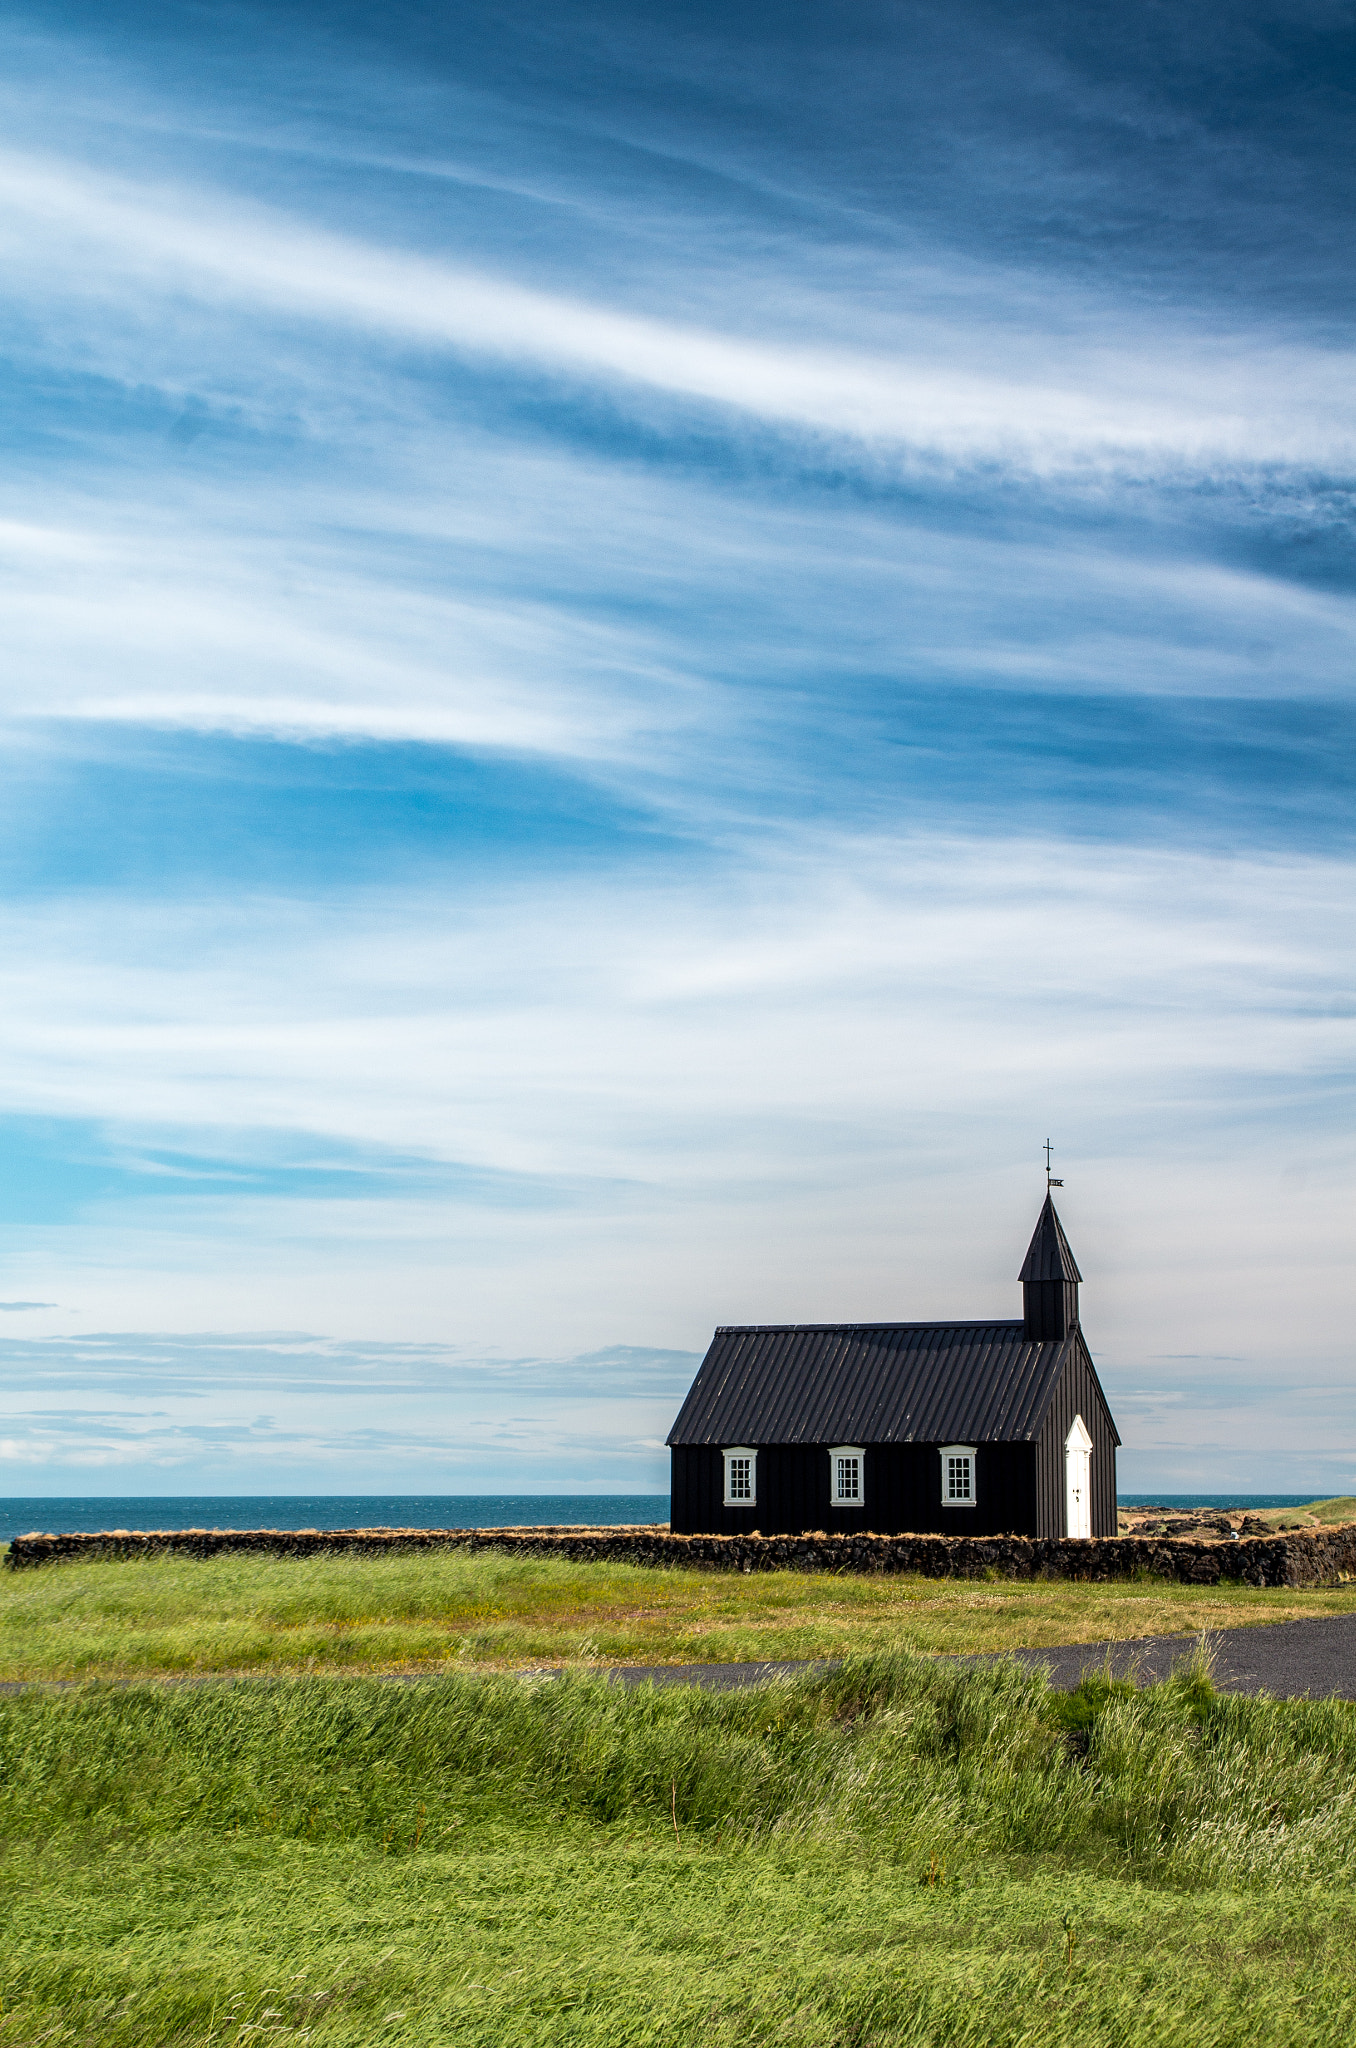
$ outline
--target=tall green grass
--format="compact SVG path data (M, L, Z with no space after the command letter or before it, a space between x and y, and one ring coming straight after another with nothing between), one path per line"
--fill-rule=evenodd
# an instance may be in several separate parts
M1043 1676L1009 1662L969 1672L906 1657L858 1660L829 1675L720 1694L684 1686L630 1689L585 1676L533 1683L501 1678L434 1679L415 1684L333 1680L23 1693L0 1704L0 1830L8 1839L116 1829L147 1838L186 1830L376 1844L393 1854L445 1841L471 1809L542 1827L563 1813L601 1825L676 1823L680 1834L742 1843L822 1840L923 1867L939 1855L953 1871L983 1856L1050 1853L1160 1883L1350 1882L1356 1873L1356 1710L1344 1702L1276 1703L1214 1693L1199 1659L1166 1685L1143 1690L1098 1677L1070 1696L1050 1690Z
M481 1553L295 1558L240 1554L207 1559L76 1560L35 1570L0 1572L0 1679L134 1677L163 1673L428 1671L563 1662L710 1662L831 1657L871 1650L992 1651L1225 1628L1356 1608L1356 1587L1298 1589L1176 1585L1163 1582L975 1581L788 1571L747 1575Z
M599 1679L308 1680L25 1693L0 1702L0 1871L5 1919L0 2044L62 2039L113 2044L287 2040L503 2043L996 2043L1226 2044L1346 2041L1355 2025L1356 1708L1219 1697L1199 1661L1147 1692L1100 1678L1065 1696L1013 1664L966 1672L899 1657L858 1660L831 1674L722 1695L682 1687L627 1690Z

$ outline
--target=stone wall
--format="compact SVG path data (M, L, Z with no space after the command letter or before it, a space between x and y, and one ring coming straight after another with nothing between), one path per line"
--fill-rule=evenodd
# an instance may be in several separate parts
M548 1528L457 1530L379 1529L278 1531L195 1530L20 1536L11 1543L4 1563L15 1570L66 1560L177 1555L199 1558L242 1552L301 1557L353 1552L366 1555L459 1549L660 1567L680 1566L747 1573L784 1569L860 1574L916 1574L929 1577L1102 1580L1147 1576L1201 1585L1232 1581L1258 1586L1326 1586L1356 1575L1356 1527L1222 1541L1129 1537L1084 1540L1011 1537L879 1536L680 1536L660 1527Z

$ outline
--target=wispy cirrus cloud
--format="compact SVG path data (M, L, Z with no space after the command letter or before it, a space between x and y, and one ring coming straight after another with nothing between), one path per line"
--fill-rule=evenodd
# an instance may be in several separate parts
M532 1275L508 1328L539 1353L621 1327L641 1343L696 1348L717 1319L1011 1312L1030 1195L1023 1171L994 1168L1057 1098L1075 1157L1072 1219L1097 1217L1096 1291L1122 1359L1139 1352L1296 1342L1286 1294L1247 1285L1259 1259L1312 1275L1305 1355L1327 1358L1341 1339L1339 1188L1351 1148L1333 1111L1347 1084L1350 962L1332 947L1349 877L1341 861L1256 862L1084 848L1075 867L1063 845L941 843L929 836L912 845L824 841L758 873L643 884L533 877L473 905L347 894L330 919L258 898L224 909L148 907L111 937L79 909L9 921L5 1064L13 1093L44 1116L5 1135L27 1273L42 1286L70 1259L61 1294L81 1320L153 1298L176 1327L207 1288L208 1321L246 1299L256 1314L344 1317L354 1329L454 1329L460 1347L504 1341L503 1294L514 1271ZM1239 1177L1271 1188L1281 1175L1285 1202L1238 1203ZM1196 1265L1238 1276L1226 1300Z
M553 1486L596 1443L619 1484L661 1476L662 1398L642 1359L695 1351L716 1318L1008 1311L1041 1136L1061 1146L1104 1359L1146 1456L1228 1465L1227 1376L1237 1375L1238 1442L1265 1425L1265 1378L1330 1397L1344 1317L1338 1191L1349 1168L1352 522L1349 211L1328 30L1287 16L1282 63L1264 0L1210 26L1180 15L1147 36L1051 0L1030 17L855 4L829 18L523 6L316 16L306 0L149 28L136 10L32 4L5 32L0 588L5 610L0 1102L7 1286L35 1343L31 1444L60 1469L60 1423L119 1475L389 1470L515 1457ZM304 1405L316 1386L346 1406L327 1435ZM295 1347L233 1331L327 1330Z
M93 1332L23 1341L0 1339L0 1361L9 1391L5 1429L0 1435L0 1469L9 1493L216 1491L231 1494L320 1490L376 1492L611 1491L625 1486L637 1467L654 1468L669 1414L698 1362L691 1353L619 1346L577 1358L475 1358L453 1346L328 1340L304 1333L239 1333L227 1339L194 1333Z
M78 299L165 302L347 325L405 342L464 350L566 377L643 387L801 430L892 444L961 464L1001 464L1036 474L1100 467L1144 473L1254 469L1274 463L1349 465L1356 452L1351 355L1340 348L1297 345L1275 336L1206 333L1164 322L1127 348L1112 308L1095 336L1026 329L1014 369L1012 338L955 318L901 316L894 350L867 353L692 326L523 286L513 279L368 244L225 197L122 183L70 164L11 152L0 156L9 263L22 279L27 255L47 295L58 277Z

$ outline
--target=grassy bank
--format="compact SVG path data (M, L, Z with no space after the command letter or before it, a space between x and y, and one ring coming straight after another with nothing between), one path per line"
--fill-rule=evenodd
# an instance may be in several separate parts
M1276 1532L1331 1527L1356 1521L1356 1496L1341 1496L1312 1501L1298 1507L1247 1510L1249 1522L1264 1524ZM1118 1524L1123 1533L1145 1520L1165 1521L1186 1510L1170 1510L1118 1509ZM1237 1521L1243 1517L1240 1510L1230 1518Z
M1304 1511L1320 1524L1328 1526L1346 1523L1356 1520L1356 1496L1340 1496L1310 1503Z
M983 1651L1210 1629L1346 1610L1356 1606L1356 1588L1298 1591L1128 1583L1107 1585L954 1581L794 1573L735 1575L452 1552L417 1556L280 1559L259 1555L64 1564L0 1577L0 1678L133 1677L159 1672L264 1672L428 1670L583 1662L709 1662L837 1656L870 1650Z
M268 2039L617 2048L617 2044L1021 2044L1325 2044L1348 2040L1355 2022L1356 1709L1214 1697L1198 1672L1144 1694L1098 1685L1064 1697L1014 1666L965 1675L916 1659L858 1660L832 1677L719 1697L684 1688L628 1693L586 1676L553 1683L460 1676L412 1689L366 1680L24 1694L0 1703L0 1882L4 1888L2 2043L219 2044Z

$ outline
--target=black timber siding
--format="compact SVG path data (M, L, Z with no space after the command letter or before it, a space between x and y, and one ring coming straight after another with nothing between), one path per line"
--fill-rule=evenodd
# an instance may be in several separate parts
M1023 1288L1025 1309L1024 1326L1029 1339L1047 1342L1062 1341L1079 1320L1078 1284L1059 1280L1025 1281Z
M808 1530L847 1535L867 1530L878 1534L933 1533L950 1535L1037 1534L1036 1446L1031 1443L977 1443L975 1507L951 1510L941 1505L941 1445L865 1445L864 1506L838 1509L830 1505L830 1445L760 1444L748 1437L741 1441L758 1451L755 1504L745 1509L724 1506L724 1466L720 1448L701 1445L673 1446L670 1529L679 1534L797 1534Z
M1037 1521L1032 1533L1043 1538L1066 1536L1066 1484L1064 1444L1076 1415L1081 1415L1093 1442L1090 1464L1091 1532L1094 1537L1114 1537L1117 1533L1115 1454L1118 1438L1089 1353L1079 1333L1056 1385L1051 1404L1036 1442Z

